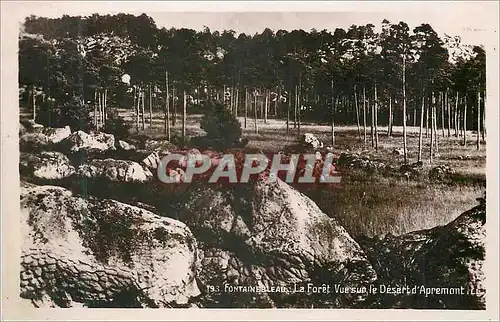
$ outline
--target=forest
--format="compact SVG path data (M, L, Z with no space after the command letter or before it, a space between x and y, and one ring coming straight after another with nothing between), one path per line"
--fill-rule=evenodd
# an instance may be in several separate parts
M169 139L177 121L181 122L180 137L185 138L186 114L203 112L204 101L214 99L224 102L232 113L244 118L244 127L253 126L258 134L257 120L286 119L286 131L301 133L301 123L312 122L331 126L331 145L335 145L335 127L339 125L356 125L358 138L377 150L382 126L387 128L383 135L392 136L393 126L402 126L405 163L407 146L406 130L408 126L420 127L419 162L422 157L422 133L431 134L431 151L437 148L437 135L463 137L463 145L467 144L465 131L477 130L477 150L485 138L484 111L486 60L484 47L463 44L459 36L447 35L440 37L431 25L424 23L412 29L404 22L382 21L379 33L374 24L352 25L346 29L338 28L332 32L325 30L264 30L253 35L239 34L232 30L212 31L207 27L200 31L183 28L159 28L151 17L127 14L107 15L94 14L87 17L63 16L59 18L27 17L21 31L19 41L19 82L21 99L31 110L36 121L49 126L64 126L68 124L77 128L104 128L113 107L134 109L135 126L138 133L152 122L153 111L163 111L164 133ZM256 124L247 123L251 117Z

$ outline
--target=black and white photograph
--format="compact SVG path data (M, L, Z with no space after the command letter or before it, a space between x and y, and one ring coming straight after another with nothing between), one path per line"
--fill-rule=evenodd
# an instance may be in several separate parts
M316 309L396 309L406 313L435 310L484 312L499 309L490 296L498 299L498 280L489 276L498 274L498 215L498 189L498 168L498 133L498 83L498 71L487 68L487 61L498 60L498 12L482 20L480 4L444 2L442 11L413 10L402 5L400 10L375 10L374 2L358 2L359 9L335 10L334 1L303 10L287 9L286 2L272 9L259 11L259 1L249 10L218 11L161 9L162 4L129 10L124 2L115 2L113 11L100 10L98 4L74 2L72 10L30 10L25 4L21 20L8 28L17 30L15 55L17 69L10 79L14 99L7 110L2 101L2 128L7 122L14 132L2 133L2 163L7 152L16 165L2 168L2 190L13 188L9 214L17 223L18 230L19 252L15 260L18 303L28 310L48 308L109 309L182 309L188 314L199 309L309 309L312 315ZM498 10L498 3L484 1L484 6ZM2 68L10 62L2 56ZM2 249L10 247L4 238Z

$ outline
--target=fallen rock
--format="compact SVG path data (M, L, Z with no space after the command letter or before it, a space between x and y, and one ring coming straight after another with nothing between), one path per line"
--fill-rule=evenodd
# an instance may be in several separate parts
M315 149L323 148L324 143L320 141L314 134L310 133L305 133L304 135L303 133L301 140L301 144L306 146L310 146Z
M400 156L404 155L404 149L402 148L394 148L392 154L395 155Z
M370 172L375 172L386 169L386 164L377 161L371 160L367 157L362 157L357 154L341 153L338 159L336 164L344 168L351 169L356 169L365 171Z
M36 306L70 307L75 306L96 307L175 307L188 305L189 299L199 295L195 276L199 261L197 243L190 231L183 223L169 218L160 217L146 210L112 200L77 197L64 188L52 186L38 186L21 184L21 229L23 239L20 276L21 297L30 300Z
M409 179L418 179L421 175L423 171L423 164L420 160L420 162L416 162L411 164L402 165L399 169L400 174Z
M125 141L121 140L118 140L117 147L117 149L120 149L126 151L134 150L137 148L134 145L130 144Z
M60 142L60 145L65 152L71 153L75 153L80 151L93 152L95 151L102 152L110 150L115 150L115 140L113 135L101 132L92 132L88 134L80 130L73 133L69 136Z
M439 165L429 170L429 179L435 181L443 181L447 179L456 172L451 167L444 165Z
M48 142L53 144L57 143L70 136L71 134L71 130L69 126L65 126L64 128L45 128L40 132L43 133L47 138Z
M63 154L59 152L45 151L38 154L20 152L20 172L25 175L39 179L58 180L70 177L75 173L75 169L71 164L69 159Z
M96 159L90 160L86 163L79 166L77 170L77 175L88 179L103 178L115 182L145 182L149 181L153 178L153 174L149 170L144 168L137 162L126 160L117 160L107 158L109 159Z
M291 292L295 286L306 286L309 282L319 285L323 283L331 284L340 283L344 286L361 287L375 280L376 274L357 243L351 237L342 226L322 212L313 201L279 179L275 183L262 179L256 183L230 189L201 187L186 193L186 210L180 212L178 218L189 226L197 238L204 252L203 268L200 272L199 278L202 287L208 287L217 281L217 285L238 285L246 287L246 292L228 293L228 290L208 294L202 306L217 307L228 301L249 307L273 306L284 307L291 305L295 307L310 307L311 302L317 307L335 307L350 306L363 300L363 295L343 294L326 294L311 299L311 294L299 294ZM257 292L254 287L260 287L264 292Z
M417 294L400 294L396 296L390 294L374 296L367 300L367 305L372 308L455 309L485 309L485 290L483 269L484 263L486 229L485 231L486 211L485 203L481 202L478 206L464 213L446 226L440 226L427 230L418 231L399 236L388 235L383 240L373 239L367 239L360 242L377 271L379 277L378 284L394 287L417 287ZM441 293L425 296L425 289L433 287L446 289L454 294Z
M162 155L169 154L171 150L176 150L177 148L176 146L168 141L165 140L161 141L148 139L144 142L143 147L146 150L152 152L156 152Z

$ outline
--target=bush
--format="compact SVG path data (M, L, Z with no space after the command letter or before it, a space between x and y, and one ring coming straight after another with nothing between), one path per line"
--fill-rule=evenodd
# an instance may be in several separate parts
M205 137L199 138L199 143L204 142L205 144L217 149L224 149L234 147L240 145L242 133L241 125L237 118L231 112L227 107L220 103L208 102L206 108L207 111L201 120L200 124L202 129L207 133Z
M76 96L71 98L69 102L60 103L47 100L41 104L37 112L36 122L48 127L62 127L69 125L72 131L80 130L87 131L92 128L92 123L91 108L88 104L82 103L79 97Z
M123 139L127 138L129 134L130 126L120 117L116 111L112 110L107 115L106 123L104 128L104 132L109 133L114 135L116 139Z

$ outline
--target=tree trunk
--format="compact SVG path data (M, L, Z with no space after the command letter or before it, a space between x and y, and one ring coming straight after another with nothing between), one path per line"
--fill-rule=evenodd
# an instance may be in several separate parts
M230 109L231 113L234 113L233 106L234 94L234 90L233 86L230 86L229 89L229 111Z
M145 130L145 89L143 89L141 93L141 104L142 106L141 111L142 125L142 129Z
M439 150L438 143L439 136L437 122L438 118L437 109L437 103L436 101L434 105L433 103L433 119L434 133L434 137L435 143L434 144L435 150L434 148L435 154L438 153Z
M297 115L298 97L298 85L295 85L294 103L294 128L298 127L297 126Z
M447 136L450 137L451 135L451 114L449 100L448 91L449 93L448 88L446 89L445 98L447 114Z
M108 110L107 105L108 99L107 101L108 95L108 90L106 87L104 94L104 125L106 125L108 116L107 113Z
M297 126L297 130L298 136L300 139L301 129L300 130L301 123L301 116L302 98L302 88L301 77L299 77L298 96L298 114L297 119L298 121Z
M254 120L255 130L255 134L258 134L258 130L257 117L257 95L254 95Z
M364 137L364 144L366 144L367 138L367 134L366 117L366 87L367 86L363 85L363 119Z
M102 124L101 122L103 129L105 125L106 115L105 117L106 111L106 90L104 89L102 93L102 98L103 96L102 103Z
M98 95L97 88L94 92L94 103L93 101L94 109L94 126L97 131L98 129L98 118L97 114L98 108ZM135 110L135 96L134 97L134 112ZM133 94L135 95L135 93Z
M424 119L425 101L425 97L423 93L422 95L422 101L420 117L419 136L419 143L418 152L419 150L418 157L418 162L422 162L422 147L423 127Z
M429 116L430 108L431 108L430 106L426 106L426 110L425 108L426 114L425 112L426 116L426 121L425 125L426 129L426 138L428 138L429 126Z
M359 114L359 108L357 96L357 90L355 85L354 87L354 96L355 106L356 114L357 126L358 136L361 141L360 123Z
M35 92L35 88L33 85L32 88L29 92L29 101L31 101L32 109L33 121L37 120L36 119L36 101Z
M98 131L101 129L102 125L102 104L103 106L102 99L102 91L100 88L98 95L98 124L97 129Z
M371 132L370 130L371 136L371 145L373 149L375 146L375 134L374 129L375 117L374 106L374 102L371 102L370 106L371 110Z
M482 119L483 123L482 130L482 141L485 142L486 130L486 124L485 120L486 114L485 112L486 108L486 91L484 91L483 94L483 110Z
M178 101L176 99L176 90L175 85L172 85L172 97L173 113L172 122L172 126L174 126L176 125L177 117L177 105Z
M464 100L463 118L463 134L464 132L463 141L463 145L466 146L467 144L467 106L467 100L468 96L466 92L464 99L465 101Z
M414 129L416 127L417 111L417 104L414 105L413 114L413 125Z
M149 125L151 128L152 124L152 85L150 82L149 87L149 119Z
M277 118L278 116L278 108L280 100L281 94L281 88L278 88L277 91L276 95L277 95L275 100L274 113L274 118Z
M169 87L168 72L166 72L166 92L165 111L165 118L164 123L165 121L164 127L165 133L169 142L171 140L170 121L170 114Z
M481 149L480 148L480 144L481 128L481 116L480 118L481 112L480 104L481 100L481 95L480 91L478 91L477 96L477 136L477 140L476 144L477 146L477 150Z
M445 100L445 94L444 92L440 92L441 102L441 123L442 133L442 137L445 137Z
M234 112L236 117L238 117L238 113L239 97L239 87L236 88L235 100L235 104L234 108L235 112Z
M286 132L288 135L289 131L290 115L291 106L292 102L291 93L292 92L291 89L289 89L287 94L287 111L286 128Z
M429 153L430 151L429 157L429 161L431 165L433 160L434 146L434 134L435 136L433 124L434 115L433 111L434 113L433 105L434 107L435 101L434 92L432 92L431 97L431 106L427 109L429 110L430 108L431 114L431 119L430 142L430 148Z
M184 88L183 93L183 102L182 121L182 135L183 143L187 142L186 141L186 131L187 105L186 91Z
M388 136L391 137L392 137L392 133L393 117L392 102L392 98L389 94L389 113L388 130Z
M458 137L459 135L458 130L459 132L459 117L458 119L459 111L458 107L459 97L459 92L457 91L456 95L454 115L455 131L455 137Z
M136 101L136 106L133 107L136 109L136 128L137 132L139 132L140 116L140 88L138 87L136 87L137 100Z
M136 104L137 92L136 87L133 87L133 103L134 115L136 112ZM95 94L94 96L94 100L96 98Z
M407 164L407 139L406 118L407 117L406 106L406 57L404 53L403 58L403 71L402 79L403 107L403 135L404 163Z
M244 120L244 127L246 130L247 126L248 110L248 90L249 89L245 88L245 103Z
M375 82L374 91L375 89L374 98L374 112L375 130L375 148L378 152L378 106L377 89L377 85Z
M334 85L333 78L331 82L332 98L332 107L331 114L332 112L331 125L331 136L332 148L336 147L335 146L335 108L337 100L337 97L334 97Z
M264 123L266 124L268 123L268 119L269 101L269 90L266 89L264 93L265 93L265 99L264 116Z
M223 85L223 93L222 97L224 106L227 108L226 95L226 85Z

